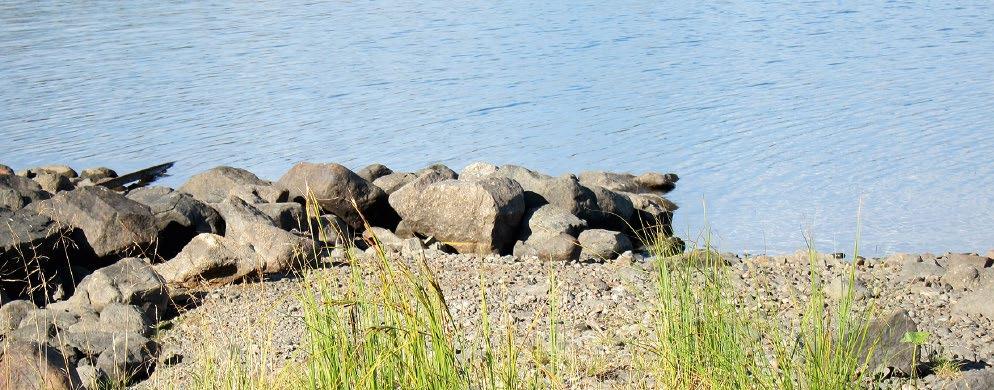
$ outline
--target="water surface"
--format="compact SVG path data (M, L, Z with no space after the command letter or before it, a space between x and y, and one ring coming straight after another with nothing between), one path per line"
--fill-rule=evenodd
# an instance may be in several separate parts
M552 174L586 170L678 172L683 179L671 197L681 204L676 229L695 236L707 218L722 249L757 253L792 251L804 246L803 232L812 231L822 250L849 250L855 233L857 208L863 200L863 241L868 251L983 251L994 246L994 41L994 11L989 1L922 2L776 1L734 2L655 1L485 2L346 1L96 2L7 0L0 3L0 162L19 168L61 161L79 167L103 165L126 171L173 160L178 162L166 184L175 186L194 173L219 164L241 166L273 180L298 160L335 161L357 168L376 161L406 171L439 161L457 169L475 160L526 165Z

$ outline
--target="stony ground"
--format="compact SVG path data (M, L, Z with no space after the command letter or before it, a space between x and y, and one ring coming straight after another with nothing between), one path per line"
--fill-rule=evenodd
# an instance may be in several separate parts
M571 388L626 388L646 386L637 363L646 350L636 340L645 340L651 314L653 267L642 255L624 255L615 261L559 264L554 267L561 303L560 328L575 376L568 382ZM305 358L301 347L305 332L300 295L305 290L303 277L288 277L260 282L235 284L206 292L197 303L170 322L158 336L163 348L158 369L151 378L136 388L161 388L171 384L182 388L197 375L197 363L206 353L221 356L231 352L253 357L250 361L258 362L257 356L266 356L272 368ZM988 317L959 310L959 299L971 289L955 290L943 278L921 271L922 263L951 268L944 258L926 254L859 261L857 291L859 307L876 307L880 312L904 308L920 327L932 335L922 350L926 364L931 351L962 362L965 373L949 379L930 374L926 368L917 386L924 388L962 388L960 382L991 372L984 367L994 360L994 325ZM479 326L480 283L482 279L492 310L512 316L522 340L530 340L543 331L551 265L536 259L489 256L447 255L428 250L427 260L439 279L456 321L471 335ZM807 254L743 258L725 255L736 291L760 312L777 313L784 322L796 321L810 292ZM842 286L833 280L844 271L842 260L819 255L818 264L825 270L826 294L833 297ZM315 271L346 283L348 270L342 265ZM902 380L887 380L884 386L913 386Z

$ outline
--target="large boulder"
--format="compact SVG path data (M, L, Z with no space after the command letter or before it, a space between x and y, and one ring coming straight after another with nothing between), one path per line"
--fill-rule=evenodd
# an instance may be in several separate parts
M638 176L634 179L637 184L644 189L650 191L666 193L674 189L675 185L679 178L676 174L670 173L665 174L653 172L649 172Z
M531 256L548 261L571 261L579 259L581 249L577 240L574 236L563 233L559 234L534 234L525 241L518 241L515 245L513 251L513 255L519 257Z
M5 341L0 350L0 389L49 390L74 390L79 388L81 381L76 373L75 368L68 364L69 360L56 349L34 343L13 341Z
M225 237L231 238L236 242L250 246L258 255L263 265L263 272L283 272L298 268L302 265L305 259L313 255L315 244L313 240L295 235L279 227L279 222L253 206L234 196L214 206L226 221L226 230Z
M301 162L292 167L276 184L287 189L291 200L303 203L310 198L307 194L311 193L323 210L341 217L346 223L355 228L363 228L363 223L360 212L371 218L376 217L370 214L376 211L376 206L386 199L386 194L380 189L342 165L332 163L320 164Z
M0 175L0 209L6 208L12 210L17 210L22 208L32 202L50 198L50 194L42 189L38 183L30 179L19 176L11 175Z
M620 232L601 229L590 229L582 231L578 238L581 249L581 258L598 259L614 259L624 252L633 249L632 243L628 237Z
M151 372L155 361L155 357L158 353L158 344L138 334L125 334L123 335L115 335L111 346L102 352L97 359L96 365L107 377L110 383L115 386L122 386L130 383L134 379L147 377Z
M177 253L195 236L202 233L224 234L224 221L214 209L189 195L164 187L143 187L130 192L127 197L149 207L154 216L158 233L158 254L164 258L172 258Z
M140 307L148 318L158 319L165 309L169 298L165 280L152 267L147 261L139 258L125 258L111 265L97 270L84 278L77 287L76 292L68 301L71 306L80 307L90 307L98 313L108 305L114 303L133 305Z
M461 253L499 253L509 251L525 210L523 189L516 181L505 178L494 177L476 181L442 180L422 187L417 179L391 195L389 201L408 227L419 234L431 236L451 246Z
M579 180L583 185L590 186L599 186L613 191L626 192L640 192L641 188L640 184L635 180L636 176L629 174L624 174L596 171L581 172L578 176Z
M50 193L55 193L70 190L75 187L68 177L46 172L44 172L37 175L32 179L40 185L42 189Z
M565 234L575 237L587 226L587 222L564 210L556 206L546 204L535 208L531 208L527 210L523 217L519 236L521 240L526 240L533 235L555 236L561 234Z
M224 166L219 166L193 176L177 190L191 195L195 198L206 203L218 203L226 199L233 188L242 185L269 185L269 183L259 178L255 174L243 169Z
M378 178L388 175L394 172L389 168L384 165L376 163L378 164L372 164L365 167L357 172L358 175L367 181L372 182Z
M458 174L447 166L440 163L429 165L429 166L414 173L418 176L431 172L436 172L442 175L447 179L458 179Z
M52 174L62 176L70 179L76 178L80 175L72 168L66 165L49 165L35 168L31 170L35 175L48 174Z
M628 231L632 231L631 221L635 213L635 209L633 203L627 196L600 186L592 185L587 186L593 194L597 204L597 210L589 215L589 223L591 227L609 229L607 230Z
M157 238L158 232L155 219L149 207L127 198L123 195L103 187L84 187L71 191L61 192L50 199L37 202L32 205L35 211L51 218L55 221L78 229L82 234L83 242L76 241L77 245L87 245L97 257L111 256L118 257L143 253L150 248Z
M383 190L388 196L405 185L418 178L418 176L412 173L390 173L392 174L385 175L375 179L372 183Z
M304 209L301 204L293 202L283 202L279 203L265 203L252 205L274 220L281 229L289 231L295 229L301 231L306 230L307 226Z
M22 209L15 211L0 208L0 287L5 293L17 298L30 298L38 302L43 302L48 298L57 299L59 291L67 291L73 285L66 256L66 244L62 238L68 236L71 229L29 209Z
M556 206L586 220L598 209L594 194L587 188L581 185L575 175L565 175L558 177L553 177L529 170L522 167L511 165L505 165L498 170L497 174L510 178L518 182L524 190L526 206L530 208L548 204Z
M240 198L245 201L252 204L277 203L288 201L288 193L286 189L272 185L243 184L232 187L229 192L229 196L234 196Z
M872 345L872 353L866 363L871 372L886 374L895 371L910 375L913 369L913 356L921 356L918 352L919 346L911 343L903 342L905 334L918 331L917 325L905 310L894 310L875 318L868 326L865 340L867 344L861 349L864 356L870 353Z
M475 162L468 165L459 172L459 177L465 180L480 179L495 175L499 171L499 167L493 164L482 162Z
M20 324L29 312L38 309L32 302L24 300L14 300L16 301L6 302L0 308L0 335L4 336L20 327Z
M168 284L189 288L211 285L227 284L261 271L265 265L260 258L251 247L245 244L241 244L230 238L219 236L215 234L204 233L197 236L174 258L166 262L154 266L154 270L160 274Z
M632 203L634 210L631 219L629 223L635 231L636 237L654 237L661 235L668 237L672 235L672 221L673 213L678 209L677 205L665 198L656 194L644 193L628 193L622 192L621 194L627 197Z

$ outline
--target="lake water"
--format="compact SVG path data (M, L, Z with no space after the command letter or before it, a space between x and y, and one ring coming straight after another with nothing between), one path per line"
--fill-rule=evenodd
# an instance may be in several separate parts
M176 186L193 173L221 164L246 168L274 180L298 160L335 161L357 169L376 161L398 170L413 170L438 161L457 169L476 160L518 164L554 174L584 170L677 172L683 178L671 197L682 206L675 223L682 235L696 236L707 219L722 250L757 253L792 251L804 247L804 232L812 232L821 250L849 251L854 239L859 203L863 203L863 246L871 255L897 251L985 251L994 245L994 4L987 0L854 2L844 1L669 2L649 1L370 1L96 2L7 0L0 2L0 162L19 168L59 162L79 167L106 165L122 172L174 160L178 162L165 184Z

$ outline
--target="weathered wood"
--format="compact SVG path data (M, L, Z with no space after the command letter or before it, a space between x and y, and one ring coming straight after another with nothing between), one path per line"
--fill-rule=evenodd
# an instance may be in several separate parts
M168 169L173 166L175 162L166 163L147 168L113 178L101 181L95 184L113 189L118 189L134 182L136 183L127 188L130 189L143 186L165 175Z

